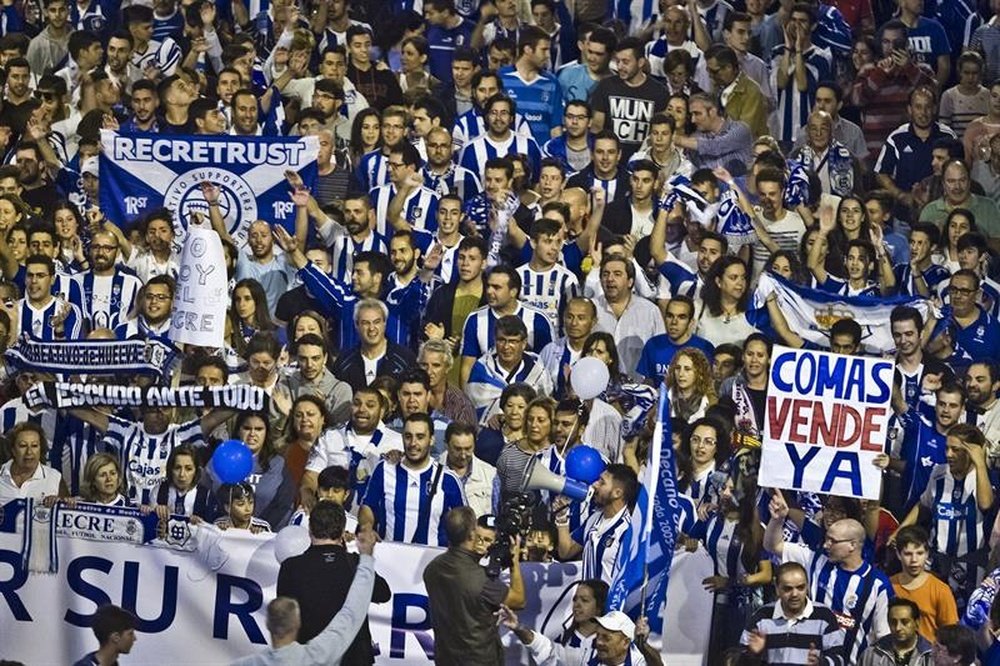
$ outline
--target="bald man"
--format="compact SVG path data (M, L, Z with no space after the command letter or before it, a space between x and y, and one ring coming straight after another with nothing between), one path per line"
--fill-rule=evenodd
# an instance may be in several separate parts
M834 138L833 133L834 120L831 114L821 109L814 109L810 115L805 131L806 142L803 146L793 152L793 157L815 172L820 180L822 192L842 197L853 194L855 182L860 182L860 165L846 146Z
M855 519L842 519L833 523L827 528L822 550L814 550L805 545L785 542L783 528L790 509L779 489L775 490L769 505L770 517L764 536L764 548L787 562L796 562L804 566L809 574L810 598L831 608L838 617L846 633L845 650L848 656L847 663L858 663L860 654L866 647L889 633L887 614L889 601L894 595L892 584L886 575L864 559L862 553L866 535L865 527Z

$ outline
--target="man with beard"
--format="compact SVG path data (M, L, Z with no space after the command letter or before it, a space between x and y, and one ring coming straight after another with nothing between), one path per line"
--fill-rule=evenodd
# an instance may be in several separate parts
M1000 389L1000 372L995 360L985 359L972 363L966 372L965 385L968 396L967 406L968 410L968 422L977 425L985 435L987 442L987 453L991 468L996 468L1000 457L1000 401L997 397L997 393Z
M404 423L403 434L404 456L397 464L383 459L375 468L367 485L364 501L359 511L359 526L374 528L381 538L396 542L438 546L448 545L444 518L452 509L466 505L461 482L446 466L431 458L430 454L433 437L433 423L428 415L416 413L407 417ZM413 497L413 501L401 503L396 498L396 488L408 488L407 494Z
M90 250L90 258L91 270L78 274L74 278L79 286L82 301L78 305L89 330L100 328L114 329L125 322L135 303L138 292L142 285L137 277L117 268L118 242L114 235L105 231L100 231L92 235Z
M205 437L237 413L236 409L214 408L201 417L179 424L174 422L174 408L161 406L148 406L141 408L141 419L137 421L101 412L91 408L77 408L68 410L71 415L87 423L100 432L105 433L104 445L119 456L126 479L127 496L130 506L156 505L156 489L168 478L167 459L173 450L183 444L199 447L206 446Z
M281 380L288 388L293 400L302 395L308 394L317 396L324 400L330 423L337 424L344 422L349 418L352 393L350 386L336 378L327 366L328 357L324 340L318 335L310 333L302 336L295 341L294 347L297 366L295 370L285 374Z
M541 149L532 137L515 133L512 129L515 118L516 106L513 100L502 93L498 93L487 100L484 106L484 112L487 122L486 133L472 140L463 147L459 164L475 173L485 173L489 160L514 154L527 156L529 162L532 182L537 180L541 159Z
M338 142L343 143L350 143L352 127L349 120L341 114L345 96L343 87L329 79L321 79L315 84L310 108L318 113L322 119L322 126L333 132Z
M43 210L60 198L58 190L42 173L42 165L46 163L37 143L30 141L23 141L17 145L15 153L15 161L19 170L19 182L23 188L21 195L22 200L36 210Z
M695 167L713 168L719 166L726 168L730 173L738 176L746 173L746 165L751 162L751 145L753 137L748 127L743 123L729 119L723 113L717 100L710 95L702 93L693 94L689 102L691 119L696 131L690 136L674 135L674 145L687 151Z
M115 33L109 38L106 50L106 63L104 69L112 81L123 90L130 90L136 82L143 79L143 74L131 62L134 43L134 39L128 31L120 31Z
M141 79L132 86L130 103L132 114L131 118L121 124L121 132L157 132L159 128L158 119L159 98L156 92L156 87L153 82L145 79Z
M115 330L116 338L123 340L135 337L166 336L170 328L170 320L175 289L175 283L172 277L165 275L159 275L151 278L142 289L138 298L139 312L136 317L128 320L119 325Z
M485 106L488 100L503 90L501 79L496 72L489 70L480 70L473 75L471 82L473 108L460 116L456 119L452 134L455 149L460 152L467 144L485 133L487 129ZM516 133L531 136L528 124L521 114L517 113L513 119L513 126Z
M369 197L359 193L347 193L343 203L343 223L338 222L320 211L318 205L314 208L315 201L309 202L310 213L317 213L317 233L329 248L332 259L332 273L338 280L347 281L353 269L355 255L362 252L388 253L388 245L385 237L372 229L371 220L372 212Z
M284 254L276 255L274 251L274 241L269 223L258 219L249 225L247 239L247 246L251 252L240 251L237 259L235 281L251 278L257 281L263 288L267 297L269 312L273 315L278 299L286 292L291 281L291 270L288 265ZM235 241L229 233L219 205L220 190L218 186L212 183L204 182L201 189L209 208L209 215L213 228L223 240L236 245Z
M258 103L257 97L253 91L244 88L237 91L233 94L231 102L231 134L238 136L256 136L260 134Z
M972 193L971 188L972 182L968 166L963 160L950 160L942 169L943 192L941 197L929 202L922 208L919 219L922 222L930 222L941 227L945 225L953 210L962 209L969 211L975 217L977 230L987 236L994 247L998 246L997 236L1000 235L1000 211L992 198Z
M388 277L386 284L388 302L399 302L403 299L413 299L417 302L405 310L409 317L405 320L400 319L400 323L405 329L403 340L412 350L416 350L419 339L419 320L432 293L434 284L428 277L428 271L418 270L418 263L423 254L417 244L414 232L404 230L396 233L390 242L389 254L394 270Z
M460 202L468 200L480 193L482 188L478 174L460 166L454 165L454 145L451 133L447 128L435 127L426 134L426 143L427 161L422 171L425 187L441 196L448 194L456 194Z
M191 134L191 124L189 116L189 107L198 97L198 91L188 80L178 75L173 75L162 80L156 87L162 108L162 115L158 123L161 132L167 134Z
M914 506L925 489L934 466L945 462L946 436L950 428L965 418L966 395L961 386L953 382L945 382L935 393L934 420L912 409L898 415L902 429L898 436L898 453L889 454L883 453L875 457L874 464L882 469L887 469L901 476L900 488L887 493L886 504L896 515L903 515Z
M727 239L716 232L705 230L696 222L690 226L697 228L697 234L687 234L678 244L678 248L682 253L689 251L688 242L697 235L696 250L693 257L696 270L692 270L689 259L682 260L667 249L668 231L670 224L669 212L664 211L658 214L650 235L650 254L659 271L668 280L673 296L683 295L694 299L699 298L709 271L718 258L727 254L729 247ZM684 219L680 217L680 224L684 225Z

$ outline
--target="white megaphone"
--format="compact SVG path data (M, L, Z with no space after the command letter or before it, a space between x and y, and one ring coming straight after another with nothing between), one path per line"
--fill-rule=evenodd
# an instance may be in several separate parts
M570 479L553 473L541 463L539 459L535 458L530 461L522 478L521 491L537 490L545 490L568 497L574 500L582 501L587 497L589 490L588 484Z

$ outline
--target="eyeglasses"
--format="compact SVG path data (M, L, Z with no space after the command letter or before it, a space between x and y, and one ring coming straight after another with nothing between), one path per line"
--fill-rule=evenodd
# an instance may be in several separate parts
M48 91L44 91L36 90L33 95L34 98L40 100L48 102L55 100L57 96L55 92Z
M387 167L390 169L397 169L402 168L407 165L403 164L405 163L397 162L387 162Z
M566 113L564 115L565 119L570 120L586 120L590 117L585 114L572 114Z
M153 302L165 302L171 299L171 296L167 294L145 294L145 300Z
M834 545L842 543L849 543L854 541L854 539L834 539L830 537L826 537L823 542L825 546L825 544L829 544Z
M955 287L953 286L948 288L949 294L965 296L970 296L976 293L978 289Z

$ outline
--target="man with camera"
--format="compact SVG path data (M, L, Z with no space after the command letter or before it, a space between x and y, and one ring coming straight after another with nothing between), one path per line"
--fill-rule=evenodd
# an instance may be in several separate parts
M489 577L485 568L479 564L482 554L477 547L477 517L470 507L460 507L452 510L444 517L449 546L448 550L429 563L422 576L428 593L431 621L435 636L435 663L440 665L473 664L480 666L498 666L504 663L503 649L496 631L496 614L509 598L519 599L523 608L524 588L517 556L517 544L513 545L513 560L510 586L495 578Z

